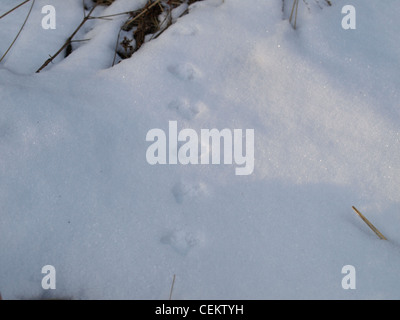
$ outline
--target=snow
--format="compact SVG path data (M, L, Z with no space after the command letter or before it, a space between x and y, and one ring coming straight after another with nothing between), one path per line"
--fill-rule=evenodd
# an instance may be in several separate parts
M1 212L0 237L0 291L4 299L44 297L71 297L75 299L167 299L174 273L176 277L173 299L400 299L399 211L400 159L399 64L400 48L398 40L400 7L396 0L354 2L357 12L357 30L343 30L341 8L353 1L336 0L331 7L309 0L309 9L300 1L296 31L288 23L291 4L287 2L284 14L280 0L207 0L191 5L189 14L180 18L159 37L148 42L130 58L112 67L116 38L125 16L117 16L110 20L89 20L75 38L91 40L75 43L73 53L65 59L61 56L37 75L36 70L61 47L83 18L82 0L51 0L57 12L57 29L43 31L41 8L50 1L37 0L30 17L18 40L0 65L0 196ZM235 176L236 165L150 165L146 160L147 132L156 127L168 132L168 121L177 121L178 129L255 129L255 166L253 175ZM0 20L0 54L8 48L28 12L29 3ZM117 0L109 7L96 8L94 16L106 15L141 8L147 1ZM56 268L57 290L43 290L41 268L51 264ZM356 290L343 290L341 268L352 264L356 270ZM380 240L352 210L354 204L389 240ZM20 3L15 0L2 0L0 14Z

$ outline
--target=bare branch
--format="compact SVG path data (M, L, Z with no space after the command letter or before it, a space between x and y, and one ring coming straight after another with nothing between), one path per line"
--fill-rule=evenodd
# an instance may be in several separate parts
M46 60L44 64L35 72L38 73L42 70L58 56L71 42L73 38L80 29L85 23L85 22L89 20L90 18L91 13L93 12L97 5L95 5L90 11L87 16L85 16L80 24L76 29L66 41L62 47L50 58Z

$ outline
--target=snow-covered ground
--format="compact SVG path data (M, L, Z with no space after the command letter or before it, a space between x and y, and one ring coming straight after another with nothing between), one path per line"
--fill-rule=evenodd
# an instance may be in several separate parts
M62 54L39 74L34 72L60 48L83 19L82 0L36 0L31 14L20 36L0 65L0 289L3 299L42 297L71 297L75 299L167 299L175 273L173 299L400 299L400 110L399 106L400 8L398 0L333 0L330 8L321 1L307 0L308 7L300 0L296 31L288 23L292 1L287 1L282 13L282 0L207 0L193 4L188 15L182 17L159 37L147 43L131 57L111 68L117 34L126 16L87 21L75 38L91 40L74 43L73 53L64 60ZM235 175L236 164L149 164L145 155L152 142L146 141L148 131L158 128L168 133L169 121L176 121L179 129L230 129L254 129L254 172L250 175ZM0 56L8 48L22 24L30 7L28 3L0 20ZM110 6L96 8L94 15L104 15L142 8L146 0L117 0ZM342 6L353 4L357 11L357 30L342 29ZM56 8L56 29L43 30L41 8L49 4ZM356 270L356 289L342 289L342 267L351 264ZM41 284L45 264L56 268L56 289L44 291ZM380 240L351 209L354 204L389 240ZM0 15L22 1L1 0Z

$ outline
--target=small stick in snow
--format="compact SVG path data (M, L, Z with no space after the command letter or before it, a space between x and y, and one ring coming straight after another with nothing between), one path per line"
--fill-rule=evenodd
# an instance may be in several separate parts
M28 20L33 8L34 4L35 4L35 0L33 0L33 1L26 17L19 31L14 39L11 44L3 55L0 59L0 64L5 57L11 49L21 33L25 25ZM25 0L25 2L21 4L21 5L27 2ZM2 17L5 16L4 14ZM18 7L17 5L16 9ZM6 14L8 14L7 12Z
M25 1L16 6L2 15L0 16L0 20L1 19L7 15L20 7L26 3L30 1L31 0L25 0Z
M174 274L172 283L170 293L169 300L172 300L172 295L175 281L176 275Z
M72 34L66 41L62 47L52 56L44 62L42 66L35 72L38 73L43 69L50 63L65 49L69 46L73 38L84 24L85 24L85 22L89 20L92 13L97 6L97 4L93 6L93 7L90 11L87 16L84 17L82 21Z
M295 30L296 28L297 20L298 6L299 0L294 0L293 3L293 4L290 17L289 20L290 23L292 23L292 20L294 12L295 10L295 18L294 25L292 25Z
M353 209L361 218L377 235L380 239L387 240L387 238L380 233L378 229L367 219L364 215L353 206L352 207Z

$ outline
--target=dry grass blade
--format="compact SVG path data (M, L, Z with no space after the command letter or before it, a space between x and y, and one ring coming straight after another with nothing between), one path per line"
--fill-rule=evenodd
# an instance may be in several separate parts
M297 21L299 4L300 0L293 0L289 19L289 23L292 25L293 29L297 29ZM310 2L306 0L302 0L302 1L308 10L310 13L311 11L311 7ZM284 17L285 15L285 10L286 4L285 0L282 0L282 5L281 10ZM315 5L321 9L323 9L323 6L320 0L314 0ZM325 7L326 6L332 6L332 4L330 0L324 0Z
M131 24L136 20L140 18L140 17L146 13L152 8L157 5L161 2L161 0L157 0L154 2L150 2L142 9L140 13L133 18L127 21L122 28L123 28Z
M299 0L294 0L293 3L293 4L290 17L289 20L290 24L291 22L292 24L293 14L295 14L295 20L293 26L294 29L296 29L297 20L298 8Z
M18 38L24 27L27 21L28 20L33 8L34 4L35 4L35 0L33 0L32 4L28 13L18 33L14 39L11 44L3 55L0 59L0 63L8 53Z
M2 15L0 16L0 20L1 19L7 15L23 5L28 2L32 0L25 0L25 1L16 6Z
M112 4L115 0L91 0L97 5L103 5L108 6Z
M130 15L129 19L123 24L119 31L117 38L112 65L113 67L117 62L117 56L121 59L125 59L129 58L146 42L155 39L163 33L168 27L172 25L176 19L189 12L188 7L192 4L200 0L149 0L143 8L129 13ZM187 8L181 12L173 14L173 10L174 10L183 5Z
M127 50L131 48L130 43L133 40L124 37L123 41L120 43L121 31L126 31L132 29L133 25L137 23L135 22L144 15L150 10L158 4L159 4L161 0L158 0L152 3L150 1L143 9L130 13L133 17L124 23L121 27L118 34L114 54L112 65L113 66L115 65L117 54L123 58L128 58L139 48L129 50ZM125 54L119 53L118 49L119 43L125 50ZM140 47L142 43L138 43L139 47ZM144 34L143 36L143 42L144 40Z
M174 287L174 285L176 276L174 273L173 280L171 286L170 294L169 299L170 300L172 300L172 295Z
M36 72L37 73L38 73L42 70L60 54L63 50L69 46L73 38L80 29L84 24L86 21L90 19L90 16L92 12L93 12L97 5L95 5L90 11L87 16L86 15L80 24L75 30L72 34L67 40L61 48L50 58L46 60L43 64Z
M353 209L367 225L375 232L380 239L387 240L387 238L381 233L379 231L362 213L353 206L352 207Z

